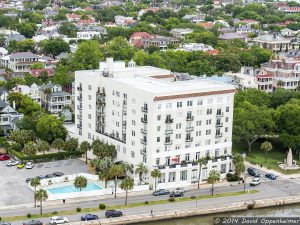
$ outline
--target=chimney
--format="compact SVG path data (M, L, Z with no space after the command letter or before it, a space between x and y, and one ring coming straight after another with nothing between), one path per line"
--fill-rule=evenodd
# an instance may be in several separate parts
M108 71L109 75L109 76L113 76L113 67L114 61L113 63L113 58L107 58L106 61Z

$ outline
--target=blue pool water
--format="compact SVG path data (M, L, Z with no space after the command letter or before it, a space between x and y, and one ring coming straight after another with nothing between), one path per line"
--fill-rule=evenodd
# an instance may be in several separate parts
M53 188L48 189L48 191L52 194L60 194L76 192L80 192L80 189L75 188L75 186L73 185L68 185L70 186L65 186L61 187ZM86 188L82 189L82 191L88 191L101 190L102 188L96 184L94 183L88 183Z

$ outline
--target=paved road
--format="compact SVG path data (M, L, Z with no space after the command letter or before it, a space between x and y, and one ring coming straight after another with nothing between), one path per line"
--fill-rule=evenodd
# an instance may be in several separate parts
M248 195L210 199L194 201L175 203L151 206L146 206L122 210L124 214L129 215L145 213L149 213L152 209L154 213L157 212L166 211L171 209L196 208L194 207L203 208L220 204L223 204L241 201L246 201L267 198L274 198L283 196L300 195L300 179L290 180L280 179L276 181L266 181L254 188L247 185L247 189L255 189L259 190L259 193ZM97 207L99 203L99 199L85 202L69 204L62 204L55 206L47 206L44 210L44 212L49 212L73 209L77 207L87 208L88 207ZM0 217L19 215L25 215L28 213L38 213L39 209L27 208L29 209L19 208L18 209L6 210L1 210ZM129 203L140 202L162 199L167 199L169 196L154 196L147 194L149 195L129 197ZM243 184L240 185L217 187L216 186L215 193L232 192L243 190ZM103 200L100 202L109 205L124 204L124 197L120 197L115 199L113 198ZM184 196L199 195L206 195L211 193L209 188L204 189L196 190L191 190ZM75 215L67 216L70 221L79 221L81 213ZM95 212L101 218L105 217L103 211ZM48 223L49 219L42 219L43 222ZM13 224L22 224L22 220L18 222L14 222Z

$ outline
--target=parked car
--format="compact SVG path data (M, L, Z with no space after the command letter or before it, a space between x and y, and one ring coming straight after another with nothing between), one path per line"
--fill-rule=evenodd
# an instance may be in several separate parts
M43 225L43 223L39 220L30 220L22 223L24 224L22 225Z
M6 154L1 154L0 157L0 161L5 161L10 159L10 156Z
M105 216L108 218L113 217L119 217L123 215L124 214L120 211L112 210L108 210L105 212Z
M83 221L96 220L100 218L96 215L92 214L86 214L81 216L81 221Z
M260 184L261 182L259 178L257 178L253 179L250 183L250 186L256 186Z
M169 196L172 197L182 197L185 195L181 192L179 192L173 191L175 192L171 192Z
M15 166L20 162L11 160L7 162L6 166L11 167L11 166Z
M52 175L56 177L60 177L64 175L64 173L60 172L54 172Z
M21 169L25 167L25 164L22 162L20 162L15 166L19 169Z
M170 193L170 191L168 190L162 189L160 189L154 192L153 193L154 196L167 195L171 194Z
M267 173L266 175L265 173L265 177L271 180L276 180L277 179L277 175L276 177L275 175L271 173Z
M33 168L35 164L32 162L27 162L25 166L26 169L32 169Z
M33 179L31 178L26 178L25 182L26 180L26 183L28 183Z
M176 188L175 191L176 192L180 193L184 193L188 192L188 189L187 188L179 187L180 188Z
M65 217L59 216L54 216L56 217L51 217L49 223L53 225L67 223L70 221Z
M248 174L255 177L260 177L260 175L259 171L254 168L249 167L247 170Z
M39 178L41 180L48 178L44 175L40 175L36 177Z
M52 174L49 174L45 175L45 178L52 178L56 177Z
M0 225L11 225L11 223L9 222L0 222Z

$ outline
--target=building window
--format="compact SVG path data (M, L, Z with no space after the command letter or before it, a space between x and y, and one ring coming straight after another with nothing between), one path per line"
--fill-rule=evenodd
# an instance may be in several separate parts
M228 127L225 127L225 132L228 132Z
M162 120L161 119L161 115L158 115L157 118L158 121Z
M88 139L91 139L91 133L88 133Z
M136 104L136 99L134 97L132 100L132 104Z
M166 109L171 109L172 107L172 103L167 103L166 105Z
M158 110L161 110L161 104L158 104Z
M213 98L209 98L208 100L207 98L207 103L210 104L214 103L213 102Z
M229 120L229 118L227 116L225 119L225 122L228 122Z
M186 170L184 171L180 171L180 180L183 181L187 180L187 171Z
M190 154L185 154L185 161L188 162L190 161Z
M166 162L165 163L166 165L170 165L170 157L166 157Z
M196 152L196 158L195 156L196 160L200 159L200 152Z
M136 124L136 123L133 119L132 121L132 126L135 126Z
M174 172L169 172L169 182L175 182L176 177L176 173Z
M196 126L201 126L201 121L196 121Z
M92 109L92 105L89 105L89 109L91 110Z
M132 109L132 114L135 115L136 115L136 110Z
M88 123L88 128L91 129L91 123Z
M177 123L176 125L176 129L181 129L181 123Z
M88 119L91 119L91 114L88 114Z
M226 112L229 112L229 107L226 107Z
M207 120L206 121L206 125L211 125L211 119Z
M212 109L207 109L207 115L213 114L212 113Z
M116 94L117 97L120 97L120 92L117 91Z
M182 102L177 102L177 108L182 108Z
M203 100L201 99L197 101L197 104L198 106L203 105Z
M192 106L193 105L193 101L187 101L187 106Z
M196 131L196 136L201 136L201 131Z
M176 134L176 139L181 139L181 134Z
M221 133L220 129L217 129L216 132L216 136L219 136Z
M156 165L160 165L160 158L156 158Z
M227 173L226 172L226 164L221 164L221 174Z
M157 131L160 131L161 127L159 126L157 126Z
M205 143L205 145L210 145L211 141L212 140L206 140Z
M157 137L157 142L160 142L160 137Z
M216 149L215 152L215 156L216 158L219 157L219 149Z
M88 95L88 99L91 100L92 98L92 96L90 95Z
M123 154L126 154L126 147L123 147Z
M135 136L135 131L132 131L132 136Z
M211 134L211 130L209 129L210 130L206 130L206 135L210 135Z
M224 155L227 155L227 148L224 148Z
M92 86L90 85L88 85L88 90L92 90Z
M131 157L134 158L135 158L135 152L133 151L131 151Z

